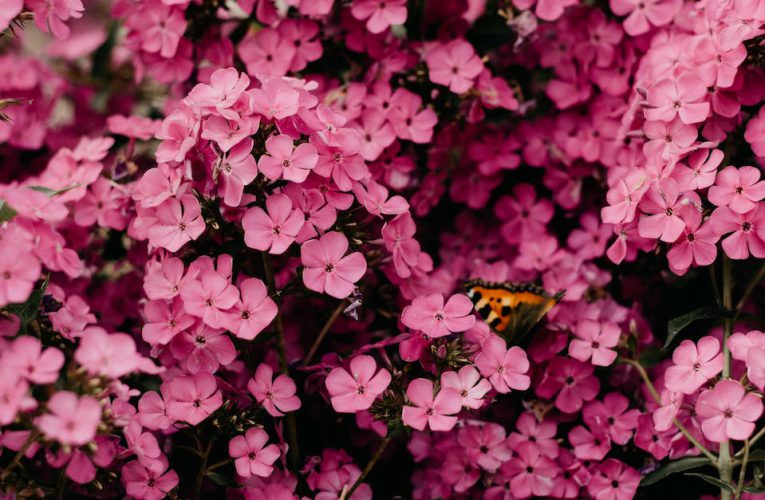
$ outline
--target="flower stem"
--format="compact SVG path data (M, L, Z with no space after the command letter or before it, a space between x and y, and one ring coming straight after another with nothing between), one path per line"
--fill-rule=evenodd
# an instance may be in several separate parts
M269 254L265 252L261 252L266 284L269 292L277 306L277 313L274 322L276 333L276 346L279 359L280 370L283 375L289 376L289 364L287 359L285 334L280 305L280 298L277 292L276 287L273 269ZM296 420L293 411L285 415L287 430L287 440L289 447L289 452L290 464L296 473L300 467L300 455L298 441Z
M749 440L745 440L743 449L744 455L741 463L738 481L736 488L735 497L736 499L740 498L741 494L742 494L745 482L746 469L749 457Z
M363 482L367 476L371 471L392 439L392 436L389 432L382 440L373 454L370 460L360 475L353 484L346 492L342 494L340 500L350 500L353 494Z
M728 340L732 333L733 327L733 314L731 263L727 255L723 255L722 298L722 303L726 316L724 322L724 331L723 346L724 362L722 376L725 379L730 377L731 354L728 346ZM729 441L725 440L720 445L719 451L718 470L720 479L728 484L732 484L733 468L733 464L731 458ZM721 500L730 500L731 496L731 492L724 488L721 488Z
M303 362L304 367L309 365L316 353L321 343L331 328L331 327L345 307L345 301L341 301L331 315L321 330L307 353Z
M210 452L212 448L212 442L209 442L204 451L200 450L199 452L201 459L200 466L196 478L193 492L191 497L195 500L197 500L200 498L203 482L207 472L207 463Z
M714 464L718 463L718 457L716 456L695 438L681 422L677 418L673 418L673 423L678 430L685 436L688 441L692 444ZM650 379L645 369L639 361L630 359L622 359L621 362L631 365L637 369L652 396L657 404L661 405L661 398Z

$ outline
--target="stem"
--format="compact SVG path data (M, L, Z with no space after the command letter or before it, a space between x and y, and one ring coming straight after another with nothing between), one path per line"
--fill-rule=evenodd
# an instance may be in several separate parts
M212 448L212 442L209 442L203 453L200 451L201 462L199 470L196 477L195 484L192 496L193 500L197 500L200 498L201 490L203 484L204 478L207 472L207 463L210 452Z
M261 252L262 260L266 282L269 293L272 297L277 306L277 313L274 321L276 332L276 344L279 360L281 373L289 377L289 364L287 359L285 334L280 305L280 298L276 288L273 269L269 254L265 252ZM296 420L294 413L288 412L286 416L288 450L291 466L296 473L300 467L300 457L298 441Z
M31 431L30 435L26 441L18 451L12 460L4 470L0 474L0 482L4 481L13 470L21 461L25 454L40 435L39 431L35 430Z
M363 482L374 466L392 439L392 436L389 432L380 443L369 461L359 477L356 480L347 492L339 500L350 500L353 494L356 490Z
M764 436L765 436L765 427L761 429L751 438L748 441L749 446L753 446L755 444ZM736 458L737 457L743 454L743 449L736 454Z
M723 344L724 364L722 374L723 380L730 377L731 354L728 346L728 340L732 333L734 319L731 315L733 306L732 295L731 263L729 257L723 256L722 298L723 308L726 312L726 316L724 322L724 335ZM721 480L729 484L732 484L733 466L731 458L729 442L726 440L720 443L718 466L719 476ZM721 500L731 500L731 492L721 487Z
M716 456L695 438L681 422L677 418L673 418L673 423L678 430L685 436L688 441L692 444L711 461L716 464L718 461L718 457ZM638 360L624 359L621 361L636 368L657 404L661 405L661 399L650 379L645 369Z
M749 457L749 440L745 440L743 449L744 455L741 466L739 474L738 483L736 487L735 498L738 499L742 494L745 482L746 469Z
M303 362L304 367L309 365L316 353L321 343L333 324L342 312L345 306L345 301L341 301L331 315L319 333L309 350Z
M225 466L230 463L231 463L232 459L225 459L218 462L207 467L206 472L209 472Z

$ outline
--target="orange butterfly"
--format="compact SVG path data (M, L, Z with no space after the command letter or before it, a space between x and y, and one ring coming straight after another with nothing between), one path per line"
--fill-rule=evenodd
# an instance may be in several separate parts
M488 325L498 334L511 342L517 342L537 324L563 297L565 290L550 296L543 288L531 283L495 283L482 280L471 280L465 284L468 297L472 300L475 309Z

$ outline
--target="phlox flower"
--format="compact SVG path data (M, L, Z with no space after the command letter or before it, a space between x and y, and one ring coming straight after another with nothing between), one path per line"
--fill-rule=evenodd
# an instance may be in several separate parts
M638 418L638 423L634 439L635 446L650 453L655 459L660 460L666 457L670 454L673 444L677 439L677 431L673 428L664 431L660 431L654 427L652 415L647 414L641 414Z
M474 409L480 408L484 403L484 397L491 388L491 384L487 379L481 378L480 374L475 366L467 365L460 368L458 372L452 371L446 371L441 374L440 382L442 387L453 389L459 392L462 399L462 405L467 408Z
M514 450L519 449L525 442L534 445L543 454L551 458L556 458L559 454L559 445L556 439L557 427L556 423L548 419L540 422L532 413L526 412L520 415L515 425L516 430L509 435L507 439L509 446Z
M725 236L722 241L722 247L726 255L732 259L740 260L747 259L750 255L757 258L765 258L765 223L764 219L765 211L758 206L754 209L744 214L739 214L733 211L728 207L719 207L712 213L709 222L717 233Z
M383 393L390 383L391 377L389 371L383 368L378 371L374 360L371 356L361 355L353 358L350 362L349 369L338 367L333 369L326 378L325 384L330 395L330 401L336 412L352 413L369 409L376 398Z
M214 373L222 366L228 365L236 359L237 352L233 343L224 330L210 327L202 322L198 322L196 326L175 336L170 343L170 351L177 360L182 361L182 365L189 373L193 374L201 372Z
M33 289L35 283L39 277L42 267L40 262L32 252L28 252L24 248L5 239L0 242L0 306L4 306L10 303L22 303L26 301Z
M191 90L186 98L187 103L193 107L206 108L212 108L219 114L225 118L237 121L239 115L235 110L231 109L250 84L249 76L240 73L234 68L221 68L212 73L209 84L199 83Z
M40 340L31 336L20 336L14 340L5 353L0 358L0 362L7 364L30 382L34 384L49 384L55 382L59 376L59 371L64 364L65 359L62 351L55 347L49 347L43 350Z
M70 27L65 23L70 19L76 19L81 18L85 9L80 0L31 0L27 4L34 14L34 21L36 26L42 31L46 33L51 32L58 40L63 40L69 37L70 31Z
M287 74L296 51L295 46L286 38L280 35L279 31L269 28L265 28L254 34L250 34L238 44L238 53L247 68L247 73L252 76L279 77Z
M471 44L464 40L457 39L445 44L438 44L428 51L425 58L428 67L430 80L435 83L445 85L453 92L459 94L466 92L473 86L473 80L483 71L483 64L475 52Z
M268 435L263 429L256 427L252 427L246 430L245 435L237 435L229 441L229 454L234 460L234 464L237 472L241 477L248 478L254 475L262 477L267 477L271 475L273 471L272 465L280 455L279 449L275 444L265 445L268 440Z
M167 415L167 409L164 401L161 395L154 391L148 391L143 394L138 402L138 412L135 416L143 426L153 430L167 429L171 426L174 420Z
M192 376L178 376L170 381L166 388L167 394L163 388L163 395L166 402L167 413L169 417L175 420L184 421L192 425L197 425L205 419L222 405L222 394L217 388L217 382L212 374L205 372L200 372Z
M7 364L3 363L0 366L0 400L3 404L0 407L0 425L7 425L13 422L16 418L18 412L28 405L27 393L29 389L29 385L16 369Z
M604 429L598 427L590 428L579 425L570 430L568 436L568 440L574 449L574 455L581 460L595 460L600 462L610 450L611 446L611 442L608 434L606 434Z
M501 425L493 423L486 423L482 425L468 425L460 429L457 436L457 440L470 461L478 465L485 470L491 472L495 471L513 455L506 441L505 430Z
M710 188L708 194L709 201L719 207L726 206L738 214L744 214L751 211L757 207L757 203L765 197L765 181L760 180L761 174L759 169L751 166L745 166L738 168L729 165L717 174L715 185Z
M170 301L160 300L154 300L147 302L144 308L144 313L146 320L142 329L142 338L148 343L153 345L157 344L164 345L171 341L177 334L191 327L195 321L194 317L186 313L184 308L182 299L179 297Z
M406 391L407 398L414 405L404 405L402 415L402 420L404 424L421 431L428 427L434 431L447 431L452 429L457 422L456 414L461 410L461 396L455 389L443 388L434 397L434 388L432 380L421 378L410 381Z
M689 189L697 190L706 188L714 184L717 173L717 169L724 157L724 153L718 149L698 149L683 160L688 164L681 163L676 164L672 174L679 185Z
M593 400L584 406L582 413L584 421L590 429L601 429L605 431L613 442L622 445L627 443L637 425L637 419L641 412L637 409L629 409L629 400L623 394L616 392L605 394L602 401Z
M427 335L433 338L439 338L453 333L467 330L475 324L475 317L472 313L473 305L469 298L463 294L452 295L444 305L444 297L440 292L428 295L416 297L411 304L405 307L401 316L402 323L413 330L420 330Z
M303 276L303 281L307 289L326 294L341 299L348 297L354 290L354 285L365 273L367 269L367 264L362 252L355 252L345 255L348 249L348 240L341 232L329 232L317 239L306 241L301 247L301 261L304 265Z
M194 195L186 194L176 198L169 198L156 208L156 222L149 228L148 233L149 240L152 245L164 248L172 252L176 252L184 245L190 241L195 240L205 231L206 226L201 213L201 207Z
M735 333L729 337L728 342L732 358L738 360L745 362L747 370L747 376L748 380L762 391L765 386L765 333L757 330L753 330L745 334L740 332Z
M594 366L576 360L558 356L553 359L546 369L542 381L536 389L537 394L550 400L555 395L555 405L559 410L569 413L573 413L580 410L584 402L594 399L600 388L599 380L593 375Z
M618 325L610 322L602 322L586 319L577 322L574 332L576 338L571 340L569 347L569 354L575 359L585 362L591 359L592 364L598 366L608 366L616 359L617 353L613 349L619 342L621 331Z
M682 233L686 225L685 221L680 217L681 213L680 209L690 203L700 207L698 196L693 193L683 194L673 179L669 178L650 188L639 206L645 213L639 218L638 230L641 237L648 238L658 238L662 241L669 243L676 241Z
M671 270L679 275L685 274L692 264L699 266L705 266L713 263L717 255L717 245L720 235L709 222L701 224L701 215L695 207L689 206L684 210L686 226L682 234L667 253L667 259Z
M754 430L756 421L763 414L763 404L760 398L751 393L747 393L743 386L737 381L729 379L725 379L718 382L713 389L704 391L698 397L695 408L697 414L701 421L701 427L705 437L710 440L719 443L723 442L729 439L738 440L746 440Z
M219 163L216 168L219 185L218 194L226 205L233 207L239 206L243 197L244 188L254 180L258 172L257 164L251 153L253 146L252 139L246 138L234 146L220 158Z
M392 25L401 25L406 21L407 15L406 0L388 0L381 2L378 0L354 0L351 9L351 13L354 18L360 20L366 20L366 26L369 31L374 34L381 33Z
M170 491L174 489L179 483L179 479L177 473L173 470L166 471L167 466L164 467L162 471L153 471L145 467L139 461L131 461L124 465L121 471L121 479L125 486L127 494L137 499L148 500L160 500L166 497Z
M502 473L510 478L510 487L514 497L519 498L527 498L533 496L546 496L552 491L555 480L560 471L558 466L548 457L540 453L539 449L531 443L522 443L515 449L516 455L502 466Z
M201 274L198 279L186 281L181 289L181 296L186 313L192 316L199 317L207 325L213 328L225 328L230 320L230 313L239 300L239 291L229 280L217 272L213 271L206 271Z
M475 364L483 376L487 378L497 392L502 393L509 393L511 389L520 390L527 390L530 385L530 378L527 374L530 364L525 351L518 346L513 346L508 349L505 341L501 338L492 334L481 346L480 354L475 358Z
M284 416L284 412L290 412L299 409L301 405L299 398L295 395L297 389L293 380L288 375L279 375L274 380L272 367L265 363L259 364L254 376L247 384L247 389L266 410L271 416L278 417Z
M239 287L241 292L241 299L234 307L231 314L229 328L237 337L247 340L251 340L270 324L278 312L276 304L268 295L266 287L262 281L256 278L248 278L241 282Z
M702 80L694 74L689 72L682 75L676 80L665 79L655 84L648 92L648 106L645 111L646 120L656 120L669 122L677 115L684 124L691 124L702 122L708 116L710 105L704 100L707 96L707 90Z
M282 178L286 180L301 183L307 178L310 172L316 165L318 161L318 154L315 147L308 143L303 143L295 147L292 138L285 134L280 134L268 138L265 144L268 155L261 156L258 162L258 167L265 176L274 181Z
M626 33L632 36L637 36L647 32L654 26L663 26L671 22L674 17L682 7L682 3L675 0L651 0L646 2L634 0L610 0L610 6L613 13L619 16L628 15L623 23Z
M587 485L588 492L597 500L628 500L634 497L638 487L641 477L639 472L615 459L609 458L600 464Z
M58 391L51 397L47 403L48 412L37 418L36 424L42 433L64 445L82 446L95 438L97 427L101 420L101 406L96 399L88 396L78 397L75 393L67 391Z
M137 351L135 342L130 335L123 333L108 333L101 327L89 327L82 333L79 345L74 354L74 359L91 373L105 376L110 378L117 379L135 371L142 367L143 359Z
M265 202L267 212L259 207L253 207L247 210L242 221L245 234L244 239L248 247L258 250L267 251L272 254L282 254L294 242L302 227L304 222L303 214L293 208L293 204L289 197L281 193L276 193L268 197Z
M722 353L720 351L720 343L715 337L705 336L695 344L689 340L684 340L675 350L672 357L673 363L665 372L665 387L671 391L692 394L711 379L716 376L722 371L724 362Z

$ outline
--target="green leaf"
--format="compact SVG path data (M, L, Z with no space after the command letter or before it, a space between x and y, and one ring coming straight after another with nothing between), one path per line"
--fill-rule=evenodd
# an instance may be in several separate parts
M640 482L640 486L645 486L653 484L667 477L672 474L689 470L711 464L709 459L705 457L686 457L668 463L663 467L645 476Z
M206 475L210 480L217 484L222 486L237 487L239 486L233 479L217 473L215 472L207 472Z
M678 317L671 319L668 324L668 334L663 349L666 349L672 342L678 333L695 321L702 319L718 318L722 316L722 312L715 306L708 306L700 308Z
M78 183L58 190L54 190L43 186L28 186L28 189L44 193L50 198L68 191L76 188L82 185Z
M712 476L707 475L699 473L687 473L683 475L698 477L703 480L721 489L723 489L733 493L735 492L733 485Z
M665 352L659 349L655 348L649 348L642 351L638 356L638 362L646 368L650 368L658 364L665 356Z
M23 326L25 326L37 317L39 312L42 299L46 292L49 281L49 276L46 277L39 287L33 290L26 302L19 304L11 304L5 307L5 310L19 317Z
M17 213L13 208L8 205L2 200L0 200L0 223L8 221L12 219Z

